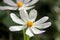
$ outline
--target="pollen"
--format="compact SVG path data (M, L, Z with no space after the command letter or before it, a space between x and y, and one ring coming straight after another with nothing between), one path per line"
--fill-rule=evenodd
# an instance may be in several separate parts
M27 21L27 25L26 23L27 27L32 27L33 23L32 21Z
M22 7L23 5L23 3L21 2L17 2L17 6L19 7Z

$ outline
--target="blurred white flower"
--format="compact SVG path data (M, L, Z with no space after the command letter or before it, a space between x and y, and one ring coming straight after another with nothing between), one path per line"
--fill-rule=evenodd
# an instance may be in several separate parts
M57 1L55 6L53 7L55 12L59 14L60 14L60 1Z
M56 35L55 40L60 40L60 35L58 36L57 37Z
M60 31L60 1L57 1L55 6L54 7L54 11L56 12L57 20L56 19L55 23L57 27L57 30Z
M4 2L5 3L11 6L0 6L0 10L14 10L19 9L17 10L26 9L27 10L33 8L35 6L31 6L37 2L39 1L37 0L16 0L16 3L15 3L11 0L3 0Z
M49 26L51 26L51 22L46 22L49 18L46 16L40 19L38 21L35 22L37 16L37 11L34 9L30 11L29 16L28 13L25 10L22 10L20 11L20 17L21 17L21 19L18 18L14 13L12 13L10 15L12 19L15 23L17 23L17 24L21 24L22 26L12 26L9 28L10 31L21 31L21 30L24 30L25 28L27 28L26 33L28 36L32 37L32 36L34 36L34 34L40 34L46 31L45 30L39 30L39 29L45 29L45 28L48 28ZM46 23L45 22L46 22Z
M54 9L55 12L60 14L60 7L59 6L55 6Z

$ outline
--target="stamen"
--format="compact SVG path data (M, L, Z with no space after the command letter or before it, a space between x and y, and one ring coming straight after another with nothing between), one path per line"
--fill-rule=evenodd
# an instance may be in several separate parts
M17 6L19 7L22 7L23 5L23 3L21 2L17 2Z
M27 21L27 25L26 23L27 27L32 27L33 23L32 21Z

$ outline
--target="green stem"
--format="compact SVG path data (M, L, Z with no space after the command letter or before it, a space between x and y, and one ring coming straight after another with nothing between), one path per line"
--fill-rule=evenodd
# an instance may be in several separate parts
M24 40L30 40L29 36L26 35L26 30L23 30Z
M24 40L28 39L26 37L25 30L23 30Z
M31 37L27 36L27 40L30 40L30 38Z

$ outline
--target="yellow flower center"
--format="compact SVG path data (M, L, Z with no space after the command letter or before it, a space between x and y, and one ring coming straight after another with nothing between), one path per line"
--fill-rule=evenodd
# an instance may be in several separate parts
M21 2L17 2L17 6L19 7L22 7L23 5L23 3Z
M32 27L33 23L32 21L27 21L27 25L26 23L27 27Z

